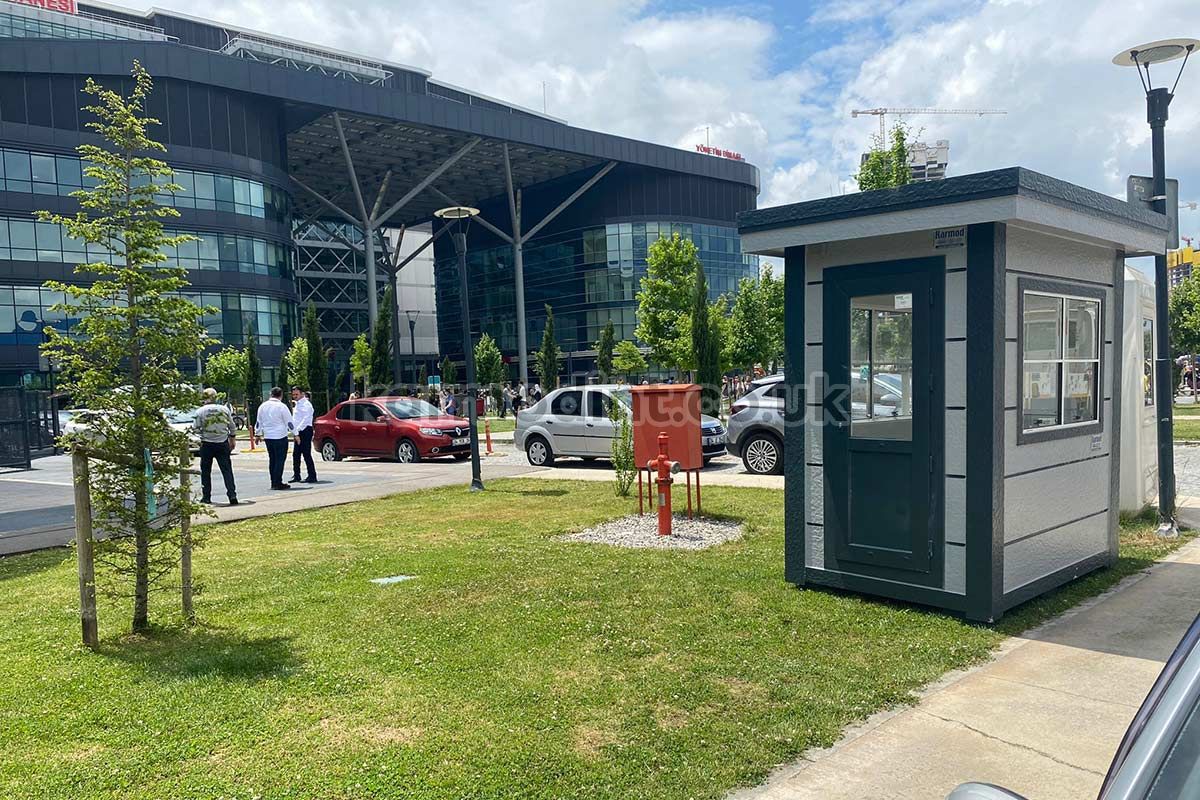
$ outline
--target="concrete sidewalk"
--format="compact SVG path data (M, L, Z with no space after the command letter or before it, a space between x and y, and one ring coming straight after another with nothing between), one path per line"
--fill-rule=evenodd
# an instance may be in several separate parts
M1200 609L1200 541L1194 541L1168 559L1025 636L1008 640L990 662L973 670L952 674L925 692L917 706L875 716L828 750L808 752L798 762L779 768L762 786L736 792L730 800L861 800L865 798L943 799L957 785L971 780L997 784L1035 800L1094 798L1124 731L1167 658Z

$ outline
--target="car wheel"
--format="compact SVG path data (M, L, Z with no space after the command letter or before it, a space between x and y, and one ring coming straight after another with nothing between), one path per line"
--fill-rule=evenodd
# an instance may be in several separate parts
M749 440L743 445L743 463L748 472L760 475L780 474L782 470L782 448L778 440L774 436L764 433L758 433L751 436Z
M549 467L554 465L554 455L547 441L542 436L534 436L529 438L526 444L526 450L528 462L533 466L542 467Z
M327 439L322 442L320 449L320 453L323 461L329 462L342 461L342 456L335 442L331 439Z
M420 454L414 443L408 439L402 439L397 442L394 455L397 462L404 463L415 463L421 460Z

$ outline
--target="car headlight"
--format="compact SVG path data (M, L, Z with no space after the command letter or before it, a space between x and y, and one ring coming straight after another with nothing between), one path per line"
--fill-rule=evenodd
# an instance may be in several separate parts
M424 435L430 435L432 436L441 435L441 431L439 428L419 427L419 432Z

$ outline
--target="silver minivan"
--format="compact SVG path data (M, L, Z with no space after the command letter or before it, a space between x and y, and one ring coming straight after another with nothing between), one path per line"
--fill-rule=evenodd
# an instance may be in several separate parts
M630 408L630 387L615 385L591 385L556 389L531 406L518 412L513 442L517 448L524 450L531 465L542 467L552 466L558 456L571 456L589 460L610 458L614 426L610 417L611 403L615 400ZM725 429L716 418L705 415L701 419L702 451L705 462L725 452Z

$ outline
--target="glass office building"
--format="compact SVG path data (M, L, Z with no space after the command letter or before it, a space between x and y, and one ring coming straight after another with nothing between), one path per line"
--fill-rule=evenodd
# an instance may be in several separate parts
M483 209L488 220L506 228L505 169L522 195L527 220L540 220L600 169L612 170L524 244L527 330L532 349L542 332L545 303L554 306L563 350L581 359L573 372L588 369L586 350L610 317L622 338L633 338L635 293L645 269L645 248L659 235L678 232L698 245L715 295L732 291L741 276L756 274L756 263L740 254L735 227L737 213L755 207L759 172L751 165L576 128L556 118L437 81L426 71L158 9L143 11L65 0L0 3L0 384L46 384L46 364L37 356L45 326L68 330L77 322L52 309L63 297L43 287L46 281L87 283L75 267L111 256L72 238L56 225L36 221L35 211L75 214L80 204L72 194L91 186L76 147L95 140L83 88L89 78L128 94L132 61L140 61L155 81L145 112L160 121L149 133L165 146L180 192L161 192L161 202L179 212L166 227L197 238L165 253L168 262L188 270L188 296L211 311L204 321L218 346L242 345L251 334L269 371L299 331L300 310L311 300L338 372L355 337L371 328L370 300L383 297L391 248L409 255L440 228L433 214L449 197ZM441 353L462 358L456 275L446 270L450 238L440 237L401 278L401 358L432 365ZM470 235L475 335L487 330L512 357L516 344L512 249L479 226ZM363 220L374 215L376 265L368 261Z

